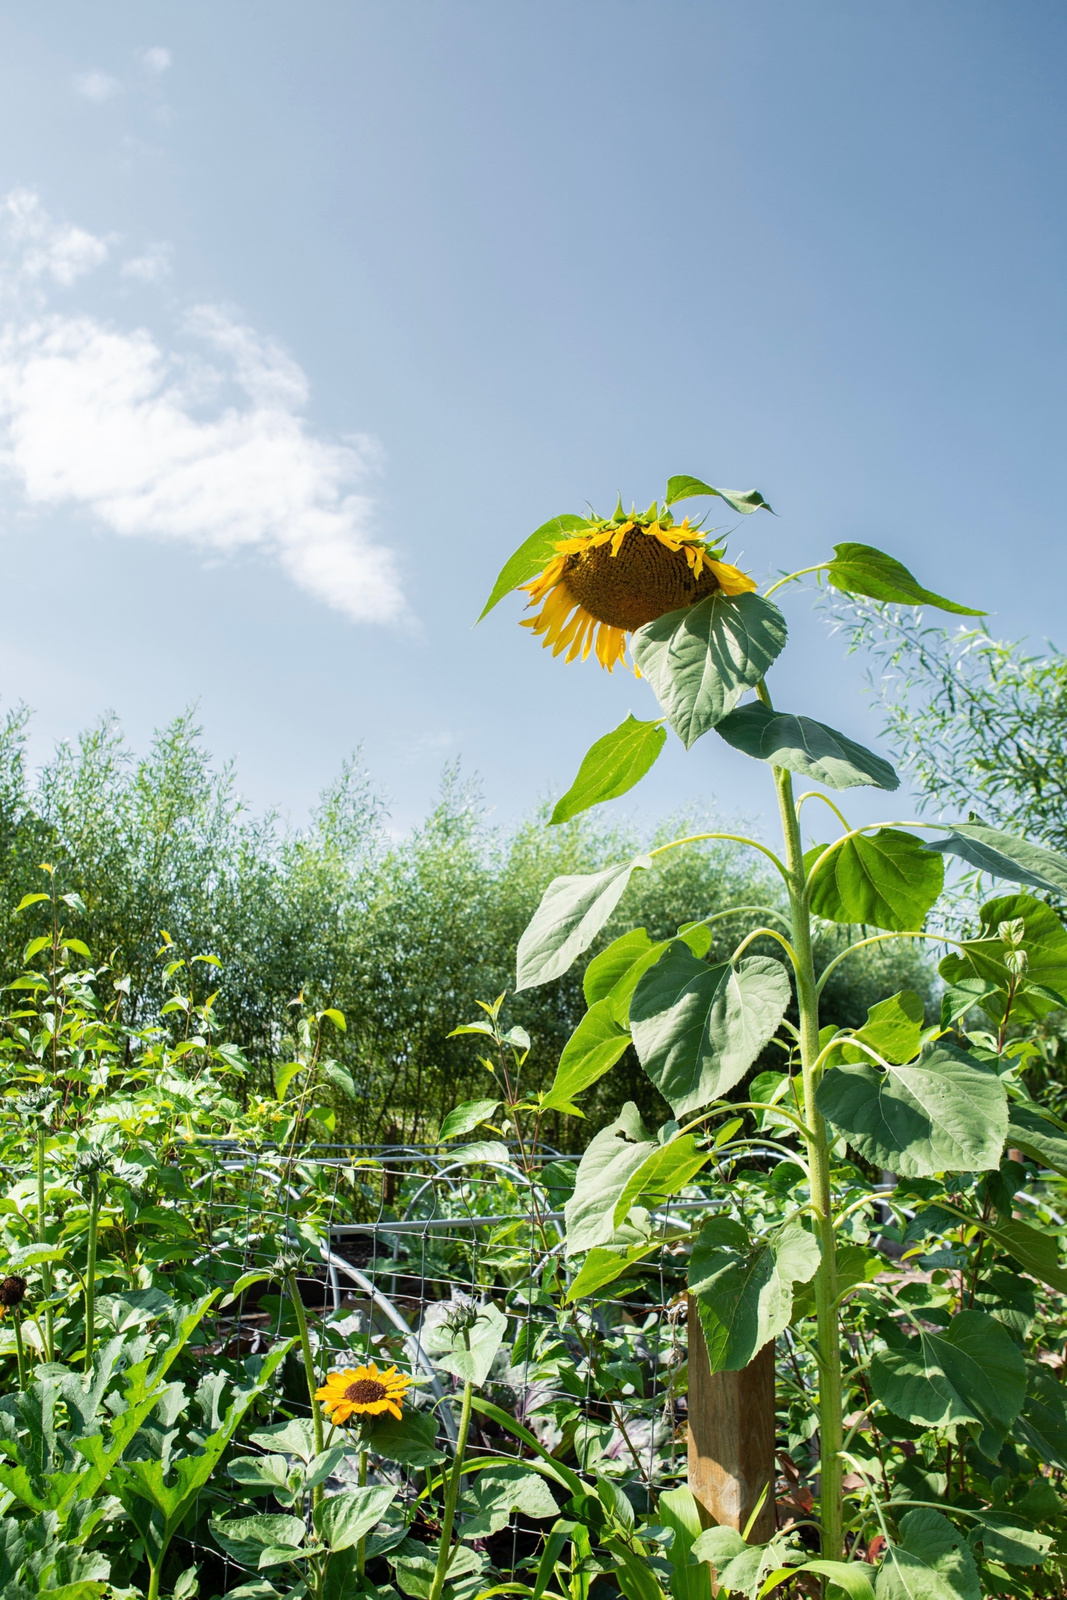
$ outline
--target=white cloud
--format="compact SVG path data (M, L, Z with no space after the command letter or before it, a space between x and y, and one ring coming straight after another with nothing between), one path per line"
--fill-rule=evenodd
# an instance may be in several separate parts
M160 283L172 273L172 247L166 243L157 243L149 246L143 254L126 260L120 268L120 276L148 284Z
M86 312L56 311L49 303L44 279L66 284L109 255L105 241L50 220L34 196L19 190L0 206L0 224L9 254L0 276L6 306L0 326L0 471L31 506L65 506L87 510L104 526L123 536L178 540L221 555L256 549L270 554L299 587L355 621L390 622L406 614L392 553L372 537L374 506L368 492L377 449L370 439L331 441L313 435L301 413L309 390L304 371L277 345L217 306L199 306L186 317L179 340L168 349L147 329L120 328Z
M97 69L93 69L74 77L73 84L75 91L93 103L100 104L111 98L119 92L121 86L115 78Z
M161 46L155 46L142 51L140 59L145 70L157 76L162 74L172 65L172 56L170 50Z
M0 204L0 213L7 238L19 252L19 268L23 276L33 279L47 276L67 288L87 272L102 264L108 257L108 243L82 229L68 224L56 224L44 210L35 194L22 188L10 191Z

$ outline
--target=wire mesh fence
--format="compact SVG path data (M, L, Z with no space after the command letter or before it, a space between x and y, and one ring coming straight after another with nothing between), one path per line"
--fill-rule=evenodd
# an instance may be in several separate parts
M370 1455L370 1476L397 1486L395 1526L377 1530L367 1568L414 1597L429 1593L423 1551L433 1542L434 1526L428 1483L456 1440L457 1382L434 1361L431 1335L458 1300L495 1304L509 1322L484 1392L489 1401L544 1448L619 1483L639 1510L651 1504L651 1492L684 1476L686 1387L685 1272L693 1223L722 1203L709 1191L693 1191L647 1217L644 1242L652 1241L651 1269L621 1285L617 1297L566 1305L571 1270L564 1257L563 1205L572 1188L577 1158L541 1147L533 1151L488 1141L459 1148L318 1146L290 1152L213 1144L195 1180L202 1238L209 1240L208 1278L231 1292L249 1274L262 1274L219 1311L205 1353L204 1404L211 1402L211 1357L254 1365L274 1343L295 1331L294 1310L280 1283L284 1268L295 1271L317 1366L322 1375L374 1361L380 1369L394 1364L417 1381L409 1397L420 1427ZM545 1508L517 1490L508 1515L488 1514L466 1543L470 1573L452 1575L456 1596L485 1587L487 1571L512 1575L536 1555ZM190 1559L216 1574L216 1592L268 1596L270 1584L249 1584L247 1570L220 1552L209 1521L255 1511L239 1466L230 1465L229 1486L212 1481L210 1503L189 1531ZM266 1413L239 1449L273 1457L279 1482L301 1436L289 1426L311 1415L303 1369L295 1353L277 1372ZM368 1469L355 1434L335 1429L326 1441L340 1450L324 1486L326 1495L353 1486ZM516 1432L479 1412L470 1437L474 1450L518 1462L530 1452ZM460 1511L478 1517L476 1495Z

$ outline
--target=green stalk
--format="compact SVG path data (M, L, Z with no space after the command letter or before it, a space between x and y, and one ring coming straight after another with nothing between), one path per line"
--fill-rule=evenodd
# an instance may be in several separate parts
M464 1385L461 1416L452 1472L447 1491L435 1576L429 1600L440 1600L449 1563L452 1530L462 1477L465 1451L471 1417L472 1383L468 1380Z
M790 772L774 767L784 839L795 957L805 1121L812 1135L807 1141L814 1218L822 1255L815 1281L819 1381L821 1546L824 1559L839 1560L843 1557L842 1459L843 1435L842 1374L839 1321L836 1303L838 1291L830 1173L829 1144L825 1124L814 1100L820 1075L815 1066L819 1053L819 1013L800 827L795 806Z
M357 1573L361 1579L365 1571L366 1547L366 1535L362 1535L357 1543ZM365 1486L367 1481L368 1453L366 1449L361 1449L359 1461L359 1487Z
M22 1314L20 1308L16 1308L14 1314L14 1327L16 1346L19 1388L21 1392L25 1392L28 1387L25 1353L22 1330Z
M37 1141L37 1194L38 1208L37 1231L38 1243L46 1245L45 1188L45 1160L46 1130L42 1121L38 1126ZM46 1326L45 1330L46 1358L51 1363L55 1359L54 1336L54 1310L51 1304L53 1281L51 1262L43 1262L41 1266L42 1287L46 1305Z
M160 1577L162 1561L157 1565L150 1564L150 1581L147 1593L147 1600L159 1600Z
M94 1172L91 1176L89 1232L87 1265L85 1289L85 1357L84 1366L87 1373L91 1370L95 1340L95 1288L98 1228L99 1223L100 1193L99 1175Z
M286 1274L286 1284L297 1320L313 1424L315 1449L316 1455L321 1455L324 1448L323 1418L320 1403L315 1397L317 1382L305 1311L300 1295L295 1272L291 1271ZM323 1500L323 1489L320 1484L312 1491L313 1504L316 1508Z

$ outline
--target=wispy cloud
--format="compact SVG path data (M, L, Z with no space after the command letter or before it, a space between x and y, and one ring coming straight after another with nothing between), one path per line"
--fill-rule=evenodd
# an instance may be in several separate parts
M120 276L148 284L159 284L172 273L172 247L166 243L156 243L151 245L141 254L124 261L120 268Z
M121 327L54 299L109 259L109 242L50 218L32 193L17 190L0 205L0 306L0 470L31 506L66 506L83 510L119 535L184 541L224 557L246 549L266 552L304 590L355 621L390 622L406 612L392 554L373 537L374 505L370 494L378 448L364 437L329 440L312 434L302 414L308 395L307 375L276 343L219 306L198 306L187 312L167 345L145 327Z
M162 74L172 65L172 56L170 50L161 46L156 46L143 50L140 57L142 64L146 71L157 76Z
M98 69L93 69L74 76L73 85L76 92L93 103L100 104L111 98L119 92L121 86L117 79Z

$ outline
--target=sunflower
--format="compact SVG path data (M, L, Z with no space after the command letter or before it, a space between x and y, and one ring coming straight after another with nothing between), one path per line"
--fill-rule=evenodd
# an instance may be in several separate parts
M718 557L722 552L709 549L702 531L690 526L688 516L676 526L670 513L653 507L643 515L617 513L609 522L593 518L585 528L555 543L555 554L536 578L520 587L531 596L530 608L540 604L539 614L523 621L557 655L566 650L568 663L593 651L609 673L624 656L627 634L668 612L690 606L716 592L732 597L756 589L755 581Z
M375 1416L387 1412L400 1420L402 1403L412 1380L399 1372L395 1366L379 1372L375 1362L331 1374L323 1386L316 1391L315 1398L321 1401L333 1424L341 1425L354 1414Z

